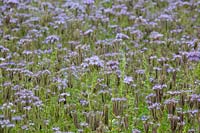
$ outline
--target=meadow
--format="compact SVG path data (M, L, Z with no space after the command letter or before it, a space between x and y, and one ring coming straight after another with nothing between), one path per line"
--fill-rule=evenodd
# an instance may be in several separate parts
M200 0L0 0L0 133L200 133L200 12Z

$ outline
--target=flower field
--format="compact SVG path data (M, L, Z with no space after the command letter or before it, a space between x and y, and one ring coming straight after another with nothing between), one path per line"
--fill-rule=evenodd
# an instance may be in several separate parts
M200 0L0 0L0 133L200 133Z

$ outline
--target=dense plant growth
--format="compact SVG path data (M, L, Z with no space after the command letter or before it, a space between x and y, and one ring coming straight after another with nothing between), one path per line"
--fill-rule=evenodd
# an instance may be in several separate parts
M200 0L195 0L75 0L0 0L0 133L20 133L25 132L34 133L49 133L54 132L58 133L71 132L88 133L93 132L102 133L106 132L115 133L119 132L130 133L170 133L168 132L177 133L196 133L200 132L200 45Z

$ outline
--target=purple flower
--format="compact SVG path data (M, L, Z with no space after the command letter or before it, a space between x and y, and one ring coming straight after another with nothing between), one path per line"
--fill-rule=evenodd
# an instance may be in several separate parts
M141 69L134 71L138 74L144 74L145 72L145 70Z
M44 42L47 44L50 44L48 43L52 44L60 40L58 36L56 35L51 35L47 37L46 38Z
M21 126L21 129L24 130L29 130L28 125L25 125Z
M116 39L129 39L129 36L122 33L118 33L117 32Z
M159 85L161 84L158 84L154 85L152 89L155 90L160 90L167 87L167 85L165 84Z
M53 127L52 130L55 131L59 131L61 129L58 127Z
M24 90L19 90L19 91L15 93L16 100L15 101L16 104L24 104L27 106L23 108L26 110L29 110L33 107L31 106L41 107L43 105L41 99L40 101L39 97L35 96L33 92L30 90L22 89Z
M189 52L187 55L188 59L191 61L199 61L200 59L200 52L195 51L193 52Z
M124 83L129 84L132 82L133 82L133 78L130 76L125 76L124 79Z
M44 9L45 8L54 9L54 6L49 2L42 2L41 5Z
M0 52L9 52L9 49L1 45L0 46Z
M119 67L119 62L117 61L113 61L111 60L106 63L107 67L108 67L112 70L117 70Z
M90 29L86 31L85 30L84 35L88 35L92 33L93 31L94 30Z
M3 0L4 3L9 4L19 4L19 0Z
M81 100L79 101L82 106L86 106L90 103L86 100Z
M0 120L0 124L1 128L3 128L7 127L7 128L11 127L15 127L15 124L10 123L10 120L6 120L8 119L4 120Z
M12 121L21 121L23 118L20 116L14 116L13 118L12 116Z
M162 35L164 34L159 33L155 31L151 32L151 33L149 37L152 39L155 39L156 40L164 36Z
M160 20L162 20L172 22L173 20L172 16L167 14L162 14L157 18Z
M89 5L94 4L95 1L93 0L83 0L85 1L82 3L87 4Z
M141 133L141 131L137 129L133 129L132 132L133 133Z
M84 67L90 66L94 66L103 67L104 65L104 61L102 60L97 56L93 56L89 58L86 58L84 61L84 63L82 63L82 66L86 66Z

